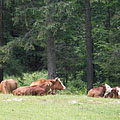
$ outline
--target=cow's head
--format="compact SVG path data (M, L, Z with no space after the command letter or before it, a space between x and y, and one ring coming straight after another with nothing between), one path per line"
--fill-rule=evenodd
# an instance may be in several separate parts
M47 86L52 87L55 83L55 81L49 81L44 83L48 84L47 85Z
M112 88L107 84L105 84L106 92L107 93L111 92Z
M116 91L118 95L119 97L120 95L120 87L116 87Z
M113 94L113 98L119 98L119 87L114 87L116 88L112 88L111 93Z
M60 78L57 77L51 81L54 81L55 82L53 87L55 88L53 89L60 90L65 90L66 88L60 80Z
M49 88L49 89L53 86L55 82L53 81L48 81L46 82L41 85L40 86L40 87L45 88ZM31 87L33 87L38 85L35 85Z

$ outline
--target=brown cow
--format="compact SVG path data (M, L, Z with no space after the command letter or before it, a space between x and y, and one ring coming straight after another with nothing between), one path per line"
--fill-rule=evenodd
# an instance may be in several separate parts
M92 89L88 91L88 96L91 97L104 97L105 94L111 92L112 88L108 85L107 84L103 85L99 86L101 87L96 88L92 88Z
M118 94L117 98L120 98L120 86L117 86L116 88L117 96Z
M117 98L117 96L116 89L112 88L111 92L110 92L104 96L106 97L104 98Z
M0 93L1 91L1 82L0 84Z
M41 96L46 94L46 96L48 92L54 84L54 81L50 82L46 82L41 85L28 86L17 88L17 89L13 91L13 95L34 95Z
M50 90L53 85L53 83L51 82L47 83L49 82L45 82L43 85L39 86L40 85L30 86L32 87L31 92L32 95L43 96L43 95L47 95L49 90ZM27 91L26 90L26 92L27 92Z
M7 79L9 80L3 80L0 85L0 89L2 93L7 94L13 93L11 92L17 88L17 81L12 79Z
M26 90L31 88L29 87L31 86L23 86L25 87L21 87L14 90L13 90L12 94L13 92L13 95L25 95Z
M55 83L51 88L51 92L48 93L51 94L56 94L54 93L58 90L62 90L67 89L65 87L58 77L54 78L56 79L45 80L47 79L40 79L33 82L32 83L30 86L36 85L40 85L46 82L53 81L57 81Z
M110 92L104 96L106 97L104 98L120 98L120 87L116 86L118 87L112 88L111 92Z

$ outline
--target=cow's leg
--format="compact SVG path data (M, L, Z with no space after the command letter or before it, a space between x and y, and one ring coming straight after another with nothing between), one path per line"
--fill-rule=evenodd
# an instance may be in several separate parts
M55 89L51 91L51 94L54 95L56 94L56 90Z
M48 95L52 94L53 93L53 89L51 89L48 91Z
M43 96L45 94L40 92L36 95L39 96Z
M2 91L4 94L8 94L9 93L6 85L4 85L2 89Z

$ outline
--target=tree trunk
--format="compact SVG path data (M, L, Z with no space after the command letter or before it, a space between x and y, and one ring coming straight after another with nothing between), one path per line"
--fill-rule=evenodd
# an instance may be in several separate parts
M49 30L48 28L47 34L48 38L47 39L47 60L48 74L48 79L52 79L56 77L56 54L55 49L54 36L52 30L52 28L50 28ZM47 24L47 28L50 24L51 26L54 20L52 16L54 13L54 7L50 8L49 7L49 12L47 18L47 23L46 21ZM51 1L53 0L49 1L48 1L47 5L48 5L55 2L56 1Z
M87 61L86 67L87 69L87 91L89 91L92 87L93 89L93 55L92 57L93 48L91 36L91 31L92 27L91 22L91 17L90 4L90 0L86 0L86 55L87 59L86 57Z
M3 43L3 0L0 0L0 47L2 47ZM0 83L3 79L3 69L1 61L0 62Z
M56 77L56 58L55 47L54 40L51 33L50 35L49 33L49 36L47 42L47 55L48 65L47 63L48 69L48 79L52 79Z

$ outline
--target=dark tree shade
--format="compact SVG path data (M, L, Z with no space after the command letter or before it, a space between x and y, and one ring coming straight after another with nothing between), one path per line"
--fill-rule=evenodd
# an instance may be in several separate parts
M92 46L91 31L91 17L90 4L90 0L86 0L86 50L87 64L86 63L87 69L87 91L91 89L93 86L93 63L92 50Z
M2 47L3 43L3 0L0 0L0 47ZM0 63L0 83L3 79L3 70L2 63Z
M3 44L3 0L0 0L0 48Z

